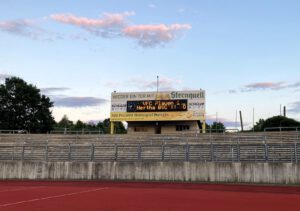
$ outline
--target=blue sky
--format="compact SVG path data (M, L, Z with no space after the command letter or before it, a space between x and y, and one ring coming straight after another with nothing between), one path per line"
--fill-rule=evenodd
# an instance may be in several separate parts
M55 103L53 113L57 121L66 113L72 120L99 120L109 117L109 100L111 91L155 91L156 74L161 78L161 90L174 89L205 89L207 94L207 115L209 119L215 119L218 112L218 118L230 125L234 124L236 110L243 110L245 122L251 125L253 108L255 108L255 120L279 114L280 104L287 106L288 116L300 120L300 24L299 1L256 0L242 1L234 0L180 1L173 0L157 1L126 0L120 1L46 0L42 1L32 0L2 0L0 4L0 80L11 75L18 76L42 89L44 93L50 96Z

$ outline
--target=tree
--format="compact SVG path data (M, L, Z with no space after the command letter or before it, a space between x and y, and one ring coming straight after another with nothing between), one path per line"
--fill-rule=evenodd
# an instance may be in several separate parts
M46 132L50 131L55 123L52 113L50 109L53 105L49 98L41 94L38 88L31 84L27 84L23 79L15 77L11 77L6 79L4 84L0 84L0 128L10 130L21 130L25 129L31 132Z
M102 130L105 134L109 134L110 132L110 119L108 118L103 121L104 122L99 122L97 125L98 129L99 127L101 131ZM127 131L122 122L115 122L114 129L115 127L115 133L118 134L123 134L127 133Z
M265 123L265 120L263 119L259 119L258 123L257 121L256 124L254 126L254 131L263 131L264 128L263 127Z
M213 133L221 133L225 131L225 127L223 123L219 122L213 122L213 124L209 126L209 130Z
M254 127L254 130L257 131L264 131L265 128L278 127L300 127L300 122L297 121L293 119L282 116L274 116L265 120L260 119L259 122L258 121Z
M64 115L61 120L57 123L57 127L60 128L69 128L73 127L74 124L73 123L67 116L68 115Z
M118 134L126 134L127 132L126 128L125 128L123 123L121 122L115 122L115 133Z
M80 120L79 120L75 123L74 128L75 129L77 130L86 128L87 126L85 123Z

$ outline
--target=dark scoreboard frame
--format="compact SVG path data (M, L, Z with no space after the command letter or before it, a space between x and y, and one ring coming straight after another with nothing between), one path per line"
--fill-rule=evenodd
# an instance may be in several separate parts
M173 112L184 111L188 111L188 103L187 99L179 99L175 100L147 100L131 101L127 101L127 112ZM166 104L167 108L159 108L163 106L164 105L161 104ZM138 105L139 107L141 109L138 109Z

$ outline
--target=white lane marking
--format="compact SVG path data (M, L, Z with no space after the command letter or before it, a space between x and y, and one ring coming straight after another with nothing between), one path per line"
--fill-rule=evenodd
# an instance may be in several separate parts
M46 187L44 186L40 186L38 187L27 187L14 189L12 188L13 189L8 189L0 190L0 193L5 192L10 192L22 190L27 190L41 188Z
M31 199L32 200L27 200L11 203L4 204L0 205L0 207L5 207L15 205L26 203L39 201L44 200L56 198L58 198L62 197L75 195L85 193L95 192L101 190L108 189L108 187L103 187L105 188L101 188L89 190L76 192L64 194L51 196L47 197Z

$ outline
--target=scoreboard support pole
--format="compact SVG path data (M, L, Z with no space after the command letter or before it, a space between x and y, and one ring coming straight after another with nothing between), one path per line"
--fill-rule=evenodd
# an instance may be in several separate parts
M206 133L206 122L207 121L203 120L202 125L202 133Z
M114 122L110 122L110 134L113 135L114 133Z

